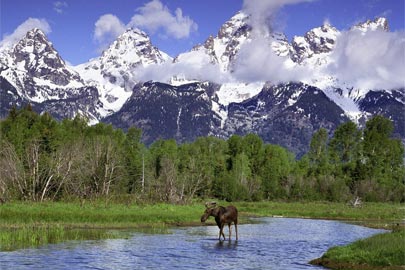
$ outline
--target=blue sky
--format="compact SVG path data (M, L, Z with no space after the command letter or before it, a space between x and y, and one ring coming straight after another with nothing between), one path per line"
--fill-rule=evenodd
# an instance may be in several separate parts
M221 25L238 11L250 6L259 9L259 12L273 12L273 27L285 33L290 40L295 35L302 35L310 29L321 25L326 20L340 30L344 30L357 23L380 16L387 17L391 31L404 31L405 17L405 0L399 0L281 0L126 0L0 0L0 36L2 40L13 35L16 29L25 29L31 26L38 26L43 27L49 38L64 59L74 65L79 64L99 55L102 49L123 29L129 26L137 26L151 35L152 43L160 49L173 56L190 49L196 44L204 42L209 35L216 35Z

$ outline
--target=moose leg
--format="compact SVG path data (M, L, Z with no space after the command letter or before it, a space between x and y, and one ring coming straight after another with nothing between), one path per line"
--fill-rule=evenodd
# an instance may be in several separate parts
M229 241L231 241L231 223L228 224L229 236Z
M223 232L224 224L221 224L219 235L219 241L221 241L221 234L223 237L225 241L225 237Z
M238 239L238 235L237 226L237 222L233 223L235 224L235 228L236 238L236 242Z

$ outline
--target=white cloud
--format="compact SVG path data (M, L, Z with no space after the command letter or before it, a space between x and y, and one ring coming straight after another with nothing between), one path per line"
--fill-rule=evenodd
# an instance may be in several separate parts
M242 46L237 57L233 75L237 80L249 82L260 81L269 81L273 83L292 81L306 81L308 82L319 79L318 77L332 76L340 81L356 88L367 90L391 89L405 87L405 80L404 76L405 72L405 32L387 32L378 30L374 31L363 32L356 30L343 32L338 36L335 47L329 56L330 62L322 66L316 66L315 69L310 65L298 65L294 63L287 57L281 57L275 54L269 45L271 40L265 37L257 37L249 43Z
M273 40L269 38L257 36L255 39L250 42L243 45L238 54L235 64L233 74L238 81L250 82L265 81L270 81L274 83L303 80L309 76L309 72L306 67L294 64L288 56L286 57L278 56L271 47L270 45Z
M405 32L397 32L373 31L363 32L356 30L344 32L338 38L336 46L331 56L334 61L327 67L326 72L331 74L343 81L349 82L355 87L363 89L388 89L401 87L405 87L405 81L404 77L405 71Z
M64 9L68 7L68 4L64 1L57 1L53 3L53 7L54 11L58 13L58 14L62 14L64 11Z
M182 10L179 8L176 9L174 14L171 13L167 6L165 6L158 0L152 0L136 10L140 13L134 15L130 21L129 26L133 26L138 27L152 33L156 33L158 30L162 29L165 33L165 35L178 39L185 38L189 37L190 33L197 30L197 25L191 18L187 16L183 16Z
M111 42L121 34L125 31L126 27L120 20L117 16L110 14L105 14L100 17L95 23L94 38L97 43L99 43L100 47L99 49L103 49Z
M272 28L273 21L277 12L278 12L280 8L286 5L296 4L302 2L310 2L315 0L244 0L243 5L243 9L247 14L251 15L250 19L253 29L259 34L263 35L268 33Z
M308 78L311 74L308 68L304 66L296 65L288 56L284 57L277 55L272 48L271 43L277 41L272 38L270 34L274 29L274 20L278 12L283 6L303 2L309 2L314 0L244 0L243 7L243 11L250 15L250 21L253 31L251 36L252 40L241 47L235 62L233 75L235 80L247 82L268 81L276 83L291 81L299 81Z
M155 81L168 82L172 77L177 76L183 77L189 80L209 81L219 83L228 82L231 78L230 74L221 72L219 65L212 64L208 55L202 51L192 51L179 55L176 62L167 62L161 65L152 65L145 67L140 67L134 70L134 75L137 80L144 81L154 80Z
M129 23L125 24L116 16L112 14L106 14L100 17L95 24L94 39L99 45L99 49L100 51L104 49L114 40L128 28L136 27L149 32L153 34L161 30L164 32L164 36L178 39L183 38L187 38L192 32L197 30L197 24L187 16L183 16L182 11L179 7L175 10L175 14L171 14L170 10L158 0L152 0L144 5L144 6L137 9L138 13L133 16Z
M6 47L11 46L17 42L25 36L27 32L35 28L41 29L45 34L49 34L51 32L51 28L48 22L44 19L33 18L29 18L21 24L16 28L12 34L5 35L0 43L0 47Z

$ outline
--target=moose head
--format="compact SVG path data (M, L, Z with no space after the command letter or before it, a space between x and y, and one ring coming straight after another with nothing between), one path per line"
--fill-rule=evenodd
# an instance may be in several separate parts
M216 208L216 202L206 202L205 205L206 209L204 213L201 217L201 221L202 223L206 221L207 220L209 216L214 216L214 217L218 215L217 210L218 212L218 208Z

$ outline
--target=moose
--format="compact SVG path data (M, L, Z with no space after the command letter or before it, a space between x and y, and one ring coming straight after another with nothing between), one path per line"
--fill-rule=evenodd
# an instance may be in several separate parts
M201 217L201 222L203 223L212 215L215 219L216 223L220 230L219 233L219 241L221 241L221 235L225 241L225 236L223 232L224 225L228 223L229 235L229 240L231 240L231 226L232 222L235 224L236 242L238 239L237 225L238 221L238 212L236 207L231 205L226 207L216 205L216 202L207 202L205 205L206 209L204 213Z

